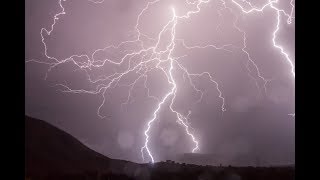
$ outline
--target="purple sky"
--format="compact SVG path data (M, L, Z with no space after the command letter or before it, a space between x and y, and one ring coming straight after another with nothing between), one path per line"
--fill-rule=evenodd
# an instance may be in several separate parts
M187 50L177 42L171 56L177 57L187 55L178 61L191 73L209 72L217 82L225 100L225 113L221 111L221 100L215 85L209 82L208 77L193 77L194 84L205 93L200 103L194 104L199 97L179 70L175 71L178 89L174 108L185 116L191 111L190 120L192 131L199 141L199 153L211 153L231 158L249 154L259 157L266 164L279 164L294 163L295 131L295 119L287 114L294 113L294 79L290 73L290 66L282 55L272 44L272 34L276 26L276 12L267 7L264 12L247 15L240 13L240 9L227 0L227 5L232 8L234 14L225 9L217 11L223 7L221 1L211 1L201 6L200 12L186 20L179 20L176 26L176 39L183 39L188 46L203 46L209 44L219 45L232 44L231 52L209 48ZM131 92L132 98L127 106L120 106L127 99L129 87L110 88L105 94L105 102L100 111L106 118L100 119L96 112L103 100L101 95L65 93L58 90L64 89L54 85L60 83L67 84L70 88L92 90L97 86L88 82L85 71L81 70L71 63L60 64L51 70L46 81L44 78L49 67L45 64L30 62L25 65L26 71L25 81L26 115L42 119L68 132L93 149L111 158L125 159L136 162L142 162L140 150L145 141L144 130L158 103L153 98L148 98L143 79L137 82ZM148 0L107 0L99 5L86 0L68 0L62 3L66 13L60 16L50 36L44 34L49 56L62 60L74 54L85 54L90 55L97 49L134 39L137 34L134 30L138 15L147 4ZM154 156L157 161L173 158L178 154L191 152L193 145L182 126L176 122L176 116L169 110L169 103L165 103L150 131L150 147ZM41 28L50 29L55 14L61 11L58 0L26 0L25 33L25 60L35 59L42 62L53 62L45 57L40 34ZM191 10L194 6L187 6L184 0L163 0L149 8L141 17L138 28L149 37L156 38L164 25L173 17L170 7L174 7L179 16ZM247 50L259 69L262 76L271 81L266 84L267 95L260 94L255 81L249 76L246 66L248 59L246 55L241 49L243 45L243 36L234 26L235 15L239 16L238 25L246 34ZM278 34L277 42L284 47L290 58L294 62L295 32L294 19L289 26L283 16ZM149 74L147 83L150 94L161 99L171 88L161 70L154 70ZM127 51L140 49L136 44L129 44L117 49L110 49L96 53L94 59L120 59ZM107 63L102 67L88 71L93 79L101 75L111 75L114 71L123 72L128 64L117 66ZM279 0L279 7L290 12L290 0ZM136 74L130 74L121 80L121 84L129 84L136 78ZM258 79L258 83L261 88L264 83L258 77L252 65L250 65L251 75ZM162 36L161 42L163 47L167 46L170 36ZM249 1L259 7L267 1ZM85 62L85 59L77 58L76 62ZM149 45L145 39L145 46Z

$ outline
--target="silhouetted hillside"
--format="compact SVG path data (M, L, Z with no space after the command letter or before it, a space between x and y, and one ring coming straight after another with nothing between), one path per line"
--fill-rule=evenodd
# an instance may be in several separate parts
M63 131L41 120L32 118L25 116L25 163L26 175L41 175L63 173L81 173L91 171L96 171L103 172L121 170L125 164L130 162L117 160L113 160L102 155L88 148L75 138Z
M180 164L172 161L160 162L153 164L139 164L121 160L116 160L108 158L88 148L79 141L70 135L43 121L28 117L25 117L25 165L26 177L32 180L39 179L56 179L61 180L66 179L71 180L75 179L98 180L106 179L141 180L174 180L178 179L191 180L209 180L211 179L218 180L294 180L294 167L226 167L204 166L185 164Z

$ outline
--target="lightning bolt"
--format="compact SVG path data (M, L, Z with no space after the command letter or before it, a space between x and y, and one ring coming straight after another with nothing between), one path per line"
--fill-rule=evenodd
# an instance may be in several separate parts
M292 23L294 7L293 0L290 1L290 4L291 8L290 13L288 13L282 9L277 8L276 5L279 1L280 0L268 0L268 2L261 7L260 8L254 7L251 3L246 0L240 0L244 3L245 3L251 7L247 10L239 3L235 0L232 0L233 4L234 4L241 9L242 13L246 14L250 14L256 12L263 13L265 9L269 7L270 8L274 10L277 16L276 21L276 26L272 34L273 35L272 39L272 43L275 48L280 50L281 54L289 65L290 67L290 72L293 79L295 80L295 69L293 61L290 58L289 54L285 51L284 47L276 42L277 36L278 31L279 33L281 20L281 15L285 16L287 19L287 23L288 25ZM248 52L244 50L246 46L245 44L245 40L246 36L244 31L242 31L244 34L244 47L243 51L248 55L248 58L258 71L258 75L264 82L264 90L266 94L266 85L268 81L260 75L260 72L257 65L251 59ZM289 116L295 117L295 113L290 113ZM240 31L242 30L235 25L236 28Z
M277 34L280 28L281 16L282 13L286 18L287 16L287 24L291 24L293 18L293 11L294 9L293 0L290 1L291 9L290 13L286 13L283 9L280 9L275 6L279 1L280 0L270 0L260 8L255 7L249 2L245 0L242 0L242 1L250 6L250 9L247 10L236 1L234 0L232 0L233 3L240 8L242 12L246 14L250 14L256 12L262 12L268 7L272 8L276 13L277 14L276 27L274 31L273 30L273 35L272 42L274 47L280 50L281 54L285 57L285 59L288 63L290 65L292 77L295 78L295 73L293 61L290 59L289 54L285 51L283 47L276 42L277 36Z
M213 44L199 45L187 45L184 40L176 38L176 28L180 20L188 20L193 16L201 12L201 6L209 3L211 0L185 0L187 4L192 6L196 9L188 11L184 14L178 15L174 7L170 9L172 14L171 19L164 25L156 38L152 38L145 34L139 29L141 18L151 7L162 1L158 0L149 1L139 13L134 28L136 35L134 39L122 42L117 45L111 45L100 49L96 49L91 55L83 54L75 54L63 59L59 59L53 56L49 55L45 37L50 36L60 17L66 14L63 4L66 0L59 0L60 12L54 15L53 22L49 28L42 28L40 32L41 40L44 47L44 53L46 61L33 59L25 61L45 64L49 66L44 79L47 79L49 73L52 69L69 62L73 63L78 69L84 72L89 83L96 88L90 89L74 89L66 83L59 83L54 85L61 91L67 93L75 93L100 94L102 98L102 102L97 109L97 115L101 118L105 118L101 113L101 109L106 101L106 95L108 91L117 87L128 87L128 95L126 101L120 104L122 107L133 102L132 91L139 82L143 82L147 97L153 99L156 103L156 107L152 114L151 118L147 121L144 131L145 141L141 151L143 161L145 161L144 153L148 155L149 159L153 162L155 161L150 145L150 133L153 124L157 119L161 110L165 104L169 104L169 109L176 117L177 122L185 131L194 145L191 150L193 152L200 150L199 146L199 142L196 137L189 121L192 112L190 109L187 115L177 111L174 106L179 88L178 89L176 76L178 71L183 72L183 78L188 80L190 86L195 92L199 94L199 98L196 104L201 102L205 92L196 86L193 81L195 77L200 78L206 77L208 81L215 86L221 101L221 112L226 111L225 104L225 99L218 83L209 72L203 72L197 73L191 72L180 62L186 55L174 58L173 53L177 44L179 44L187 50L212 48L230 53L234 52L227 47L237 47L231 44L226 44L221 46L217 46ZM260 8L254 7L249 1L241 0L251 8L247 10L237 1L231 0L231 3L237 7L245 14L250 14L256 12L263 12L265 8L272 8L277 14L276 27L273 32L272 45L279 50L291 67L291 73L294 78L295 76L293 61L291 60L289 55L277 41L277 34L280 28L281 15L287 16L287 23L291 24L293 18L292 14L294 9L293 0L290 1L291 8L291 12L287 13L283 10L276 7L278 0L270 0ZM238 23L238 16L233 23L234 27L242 34L243 40L243 46L239 48L246 56L248 60L246 67L248 71L248 75L255 80L257 88L259 89L258 78L264 82L263 87L265 94L268 80L263 77L258 66L251 57L247 49L246 40L246 32L239 28ZM157 97L152 95L148 86L148 78L150 73L154 73L156 71L160 71L165 76L170 87L166 94L162 97ZM98 53L110 50L118 50L126 45L133 45L134 49L126 49L121 57L117 59L106 58L106 59L97 58ZM119 71L117 70L113 73L96 77L91 74L94 70L103 68L109 65L120 67L126 67L125 70ZM171 35L164 49L160 44L164 42L163 39L168 32ZM221 15L220 11L227 8L233 14L233 9L227 6L226 1L220 0L224 8L218 12ZM126 77L136 75L133 81L129 83L123 82ZM101 4L105 0L88 0L89 3ZM258 77L254 77L252 70L248 67L251 63ZM86 60L83 62L78 61L79 57ZM146 41L151 42L152 45L146 45Z

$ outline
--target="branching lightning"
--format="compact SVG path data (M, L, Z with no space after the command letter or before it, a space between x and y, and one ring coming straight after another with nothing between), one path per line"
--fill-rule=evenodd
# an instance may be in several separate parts
M179 89L175 72L177 70L183 72L183 78L188 80L190 86L200 97L196 103L201 103L204 92L194 84L194 77L205 78L217 88L218 96L221 100L221 112L226 111L225 104L225 99L218 83L209 72L201 72L197 73L189 72L187 68L179 61L186 56L174 57L173 53L178 43L183 46L186 50L212 48L230 53L233 52L227 48L235 45L229 44L218 46L213 44L199 45L187 45L184 40L176 38L176 28L179 21L191 18L201 12L201 7L209 3L211 0L186 0L187 4L193 6L196 10L191 10L184 14L180 15L176 14L174 7L171 7L171 19L164 25L156 38L152 38L142 32L139 28L141 18L150 7L155 5L162 0L154 0L147 3L138 15L134 31L137 35L134 39L122 42L117 45L111 45L100 49L96 49L91 55L83 54L79 55L75 54L61 60L49 54L46 42L46 37L50 36L59 19L66 14L63 4L64 0L59 0L60 12L54 15L52 24L49 29L42 28L40 32L41 40L44 47L44 53L46 60L42 61L33 59L25 62L33 62L45 64L49 66L45 79L47 79L49 72L54 68L67 62L71 62L77 67L85 72L89 83L96 87L92 90L80 89L74 89L66 84L56 84L62 92L75 93L100 94L102 98L102 102L97 109L97 115L102 118L106 117L100 114L101 110L106 101L106 94L108 90L118 87L128 87L128 95L126 101L121 104L122 107L129 104L133 101L132 92L138 82L143 82L144 87L147 91L147 96L155 101L156 105L151 117L146 124L146 128L144 131L145 141L141 151L142 157L144 161L146 153L151 161L156 162L150 146L150 133L152 129L152 125L157 119L164 104L168 104L170 111L177 117L177 123L182 126L194 145L190 151L195 152L199 150L199 143L189 121L192 111L185 115L174 108L175 101ZM240 0L251 8L246 9L237 0L229 0L230 3L241 10L245 14L250 14L256 12L262 12L268 7L274 10L277 15L275 30L273 32L272 45L279 50L291 67L291 75L295 78L294 66L289 54L285 50L277 41L277 34L280 28L281 15L287 16L287 25L292 22L294 9L293 0L290 1L291 8L291 12L287 13L283 10L276 7L278 0L270 0L260 8L255 7L249 2L245 0ZM232 23L236 29L243 34L243 45L240 50L247 56L247 68L249 76L255 80L257 88L261 88L258 83L258 78L264 82L263 88L265 93L268 80L263 77L257 65L250 55L246 43L247 38L245 31L241 30L237 24L238 18ZM150 94L150 90L147 84L150 73L154 73L155 70L162 72L165 76L170 87L167 92L163 97L157 97ZM115 50L129 44L135 45L136 49L127 51L121 58L115 60L111 59L96 59L97 53L109 50ZM98 68L102 68L108 65L125 66L126 63L128 66L125 70L108 75L94 77L89 73ZM129 84L123 83L123 79L133 73L139 75ZM163 50L160 45L166 33L170 34L169 41ZM228 6L226 1L220 0L224 8L233 13L233 8ZM105 0L88 0L90 3L101 4ZM252 76L252 69L248 68L251 63L258 77ZM147 45L143 39L144 37L153 43L152 45ZM85 62L79 62L76 58L86 58ZM138 63L134 59L138 57Z
M294 5L293 4L293 0L290 1L291 9L290 13L287 13L282 9L277 8L275 5L280 0L268 0L268 3L267 3L260 8L253 7L251 3L245 0L241 0L246 3L250 6L250 9L248 10L244 10L246 9L237 2L238 1L232 0L232 2L240 8L243 13L248 14L256 12L263 12L265 8L269 7L273 9L277 14L277 20L276 27L273 33L273 39L272 37L273 46L281 51L281 53L289 64L291 68L291 73L293 77L294 78L295 78L295 74L293 62L289 57L289 55L284 49L281 45L277 44L276 40L277 36L277 32L279 31L280 27L281 18L281 14L283 14L286 18L287 16L287 24L291 24L293 16Z

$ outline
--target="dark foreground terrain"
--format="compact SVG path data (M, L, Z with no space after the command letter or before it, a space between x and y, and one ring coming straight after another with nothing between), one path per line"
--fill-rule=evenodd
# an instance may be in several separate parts
M295 175L295 171L294 167L226 167L202 166L184 164L180 164L170 161L151 164L139 164L121 160L116 160L108 158L88 148L72 136L43 121L28 117L25 117L25 177L30 180L43 179L71 180L75 179L84 180L123 180L131 179L138 180L174 180L178 179L189 180L252 180L294 180Z

